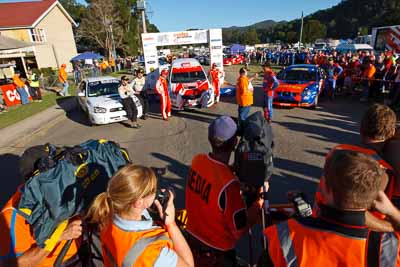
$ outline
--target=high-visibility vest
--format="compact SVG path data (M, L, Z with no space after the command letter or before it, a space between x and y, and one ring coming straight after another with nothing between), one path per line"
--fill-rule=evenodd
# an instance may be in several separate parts
M33 74L28 76L29 82L30 80L29 85L32 87L38 88L39 86L39 80L36 74L34 72Z
M367 251L370 233L366 226L337 224L318 218L314 218L310 217L305 219L292 219L270 227L265 230L264 233L268 240L268 253L275 267L289 267L330 266L351 267L358 266L362 267L367 266L397 266L397 258L399 246L399 242L395 233L384 233L380 247L371 247L373 251L376 251L376 257L369 257ZM361 216L366 216L363 212Z
M4 259L15 258L21 255L32 247L37 246L32 234L30 226L22 216L16 211L21 197L21 191L18 189L16 193L13 195L0 212L0 215L3 219L0 225L0 259ZM67 241L61 241L54 249L37 267L52 267L60 254ZM74 240L68 250L63 260L64 262L76 255L78 246L78 241Z
M192 163L187 182L185 193L185 204L187 215L187 219L186 230L194 237L209 247L222 251L226 251L234 248L237 241L235 237L226 226L226 220L233 220L233 214L225 213L219 205L219 199L222 193L227 187L233 183L240 183L228 166L212 159L207 154L199 154L193 158ZM242 199L238 195L238 199L231 199L228 201L240 201L244 204Z
M381 166L386 169L388 176L389 180L385 192L390 199L394 197L399 195L395 187L395 180L394 171L391 165L384 160L379 156L375 150L361 147L354 145L342 144L335 147L327 154L326 159L328 159L334 151L341 150L349 151L353 151L365 154L370 156L376 160ZM326 186L325 182L325 178L326 177L322 176L318 187L315 196L315 202L317 205L322 204L327 204L322 193L323 190ZM378 213L373 213L380 218L384 218L384 216L379 216Z
M113 223L109 223L102 231L100 236L102 245L102 252L104 260L104 265L107 267L122 267L120 266L129 267L133 266L148 267L152 267L158 258L162 249L167 247L168 248L173 249L173 244L164 228L156 228L143 231L125 231L121 229Z

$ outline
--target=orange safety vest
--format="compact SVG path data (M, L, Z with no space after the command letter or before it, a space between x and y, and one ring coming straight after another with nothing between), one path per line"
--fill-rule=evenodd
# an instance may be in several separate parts
M3 219L0 223L0 258L15 258L21 255L32 247L36 246L36 242L33 237L31 231L30 226L21 215L18 214L16 208L17 207L22 194L20 190L18 190L5 205L0 214ZM55 248L37 267L52 267L64 246L67 241L61 241ZM64 258L64 262L70 259L77 254L77 247L78 249L77 241L74 241L67 252Z
M370 156L376 160L377 160L380 165L387 170L387 173L389 177L388 185L387 186L385 192L390 199L399 194L395 191L399 191L395 189L395 180L394 173L393 169L389 163L388 163L379 156L375 150L361 147L354 145L342 144L335 147L326 155L327 160L333 152L337 150L341 150L352 151L363 153ZM315 195L315 203L318 205L323 204L327 204L322 193L326 187L325 180L324 176L322 176ZM380 218L385 218L378 213L374 212L373 214Z
M275 267L290 267L329 266L351 267L358 266L362 267L367 266L397 266L397 256L399 245L397 236L393 233L384 233L382 242L375 247L371 247L367 248L369 240L369 232L365 225L348 225L342 222L337 223L321 218L310 218L301 219L292 219L270 227L265 230L264 233L268 240L268 252L271 260ZM368 252L372 255L371 250L376 253L376 257L368 257ZM366 217L362 211L358 216ZM377 261L379 265L375 265Z
M193 158L192 163L187 182L185 194L187 218L186 230L194 237L209 247L222 251L226 251L234 248L237 240L227 228L226 223L227 220L233 220L233 214L225 214L219 205L219 199L224 190L232 183L240 183L228 166L212 159L207 154L199 154ZM232 199L228 201L243 201L239 196L239 199Z
M248 77L244 76L240 76L237 82L236 91L236 100L238 105L243 107L247 106L251 106L253 103L253 92L249 89L249 85L250 83Z
M58 74L58 78L61 83L63 83L67 81L68 76L66 72L65 68L61 67Z
M14 83L16 87L20 88L25 86L25 83L16 75L14 75L13 78L13 83Z
M125 231L116 226L114 223L109 223L101 232L100 237L102 245L102 252L104 260L104 265L107 267L125 266L152 267L158 258L162 249L166 247L173 249L173 244L164 228L155 228L143 231Z

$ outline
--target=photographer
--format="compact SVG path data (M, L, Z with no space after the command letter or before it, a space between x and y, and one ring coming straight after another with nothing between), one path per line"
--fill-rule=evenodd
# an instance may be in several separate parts
M366 210L371 208L378 195L385 172L373 158L362 153L351 151L334 151L332 155L327 159L324 169L326 185L327 204L321 206L321 211L317 217L295 218L267 228L264 232L268 240L269 247L268 252L270 262L269 266L281 267L292 266L341 266L345 267L362 266L396 266L398 251L398 240L393 233L385 233L383 239L371 240L372 232L366 227ZM372 264L378 261L377 265ZM375 245L370 246L370 242Z
M212 153L196 155L193 159L187 182L185 193L186 198L187 222L186 229L189 234L188 241L194 253L196 266L236 266L235 246L237 242L258 219L260 208L263 202L259 200L247 210L241 194L240 183L228 164L232 153L236 147L237 141L236 133L238 128L236 124L229 116L223 116L216 119L209 125L208 136L212 149Z
M62 266L68 266L68 263L76 262L79 242L75 240L81 236L82 232L82 222L79 218L61 223L51 236L45 243L45 247L40 247L36 242L33 235L33 227L27 223L23 216L17 212L23 189L22 185L6 204L0 212L0 267L34 266L39 267L53 266L68 240L74 240L65 255Z
M119 88L118 87L118 92L122 100L123 107L127 114L128 119L131 120L131 127L137 129L141 127L137 122L137 117L138 111L136 105L133 100L131 96L134 94L133 85L132 83L129 83L129 78L125 77L127 76L122 76L121 79L121 84Z
M98 224L100 228L100 238L102 245L104 262L106 267L111 266L176 266L181 267L194 266L192 253L187 243L175 222L175 209L173 201L173 194L169 191L169 199L165 211L159 201L155 199L157 188L157 179L154 173L150 168L129 164L121 169L110 179L107 190L96 197L89 210L87 216L89 222ZM164 223L164 227L156 226L147 210L154 202L157 207L160 217Z

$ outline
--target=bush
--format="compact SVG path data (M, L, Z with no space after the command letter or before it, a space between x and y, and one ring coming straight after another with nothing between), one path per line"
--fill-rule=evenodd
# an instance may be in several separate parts
M57 74L55 69L54 71L51 67L50 67L46 68L41 68L39 72L40 73L44 74L43 75L43 77L52 77L56 75Z

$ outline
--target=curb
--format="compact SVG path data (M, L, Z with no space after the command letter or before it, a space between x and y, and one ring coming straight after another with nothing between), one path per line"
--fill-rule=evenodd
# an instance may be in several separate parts
M76 108L76 97L70 97L51 107L21 121L0 130L0 149L11 147L16 147L20 146L25 141L42 130L59 121L61 117L66 115L66 113Z

